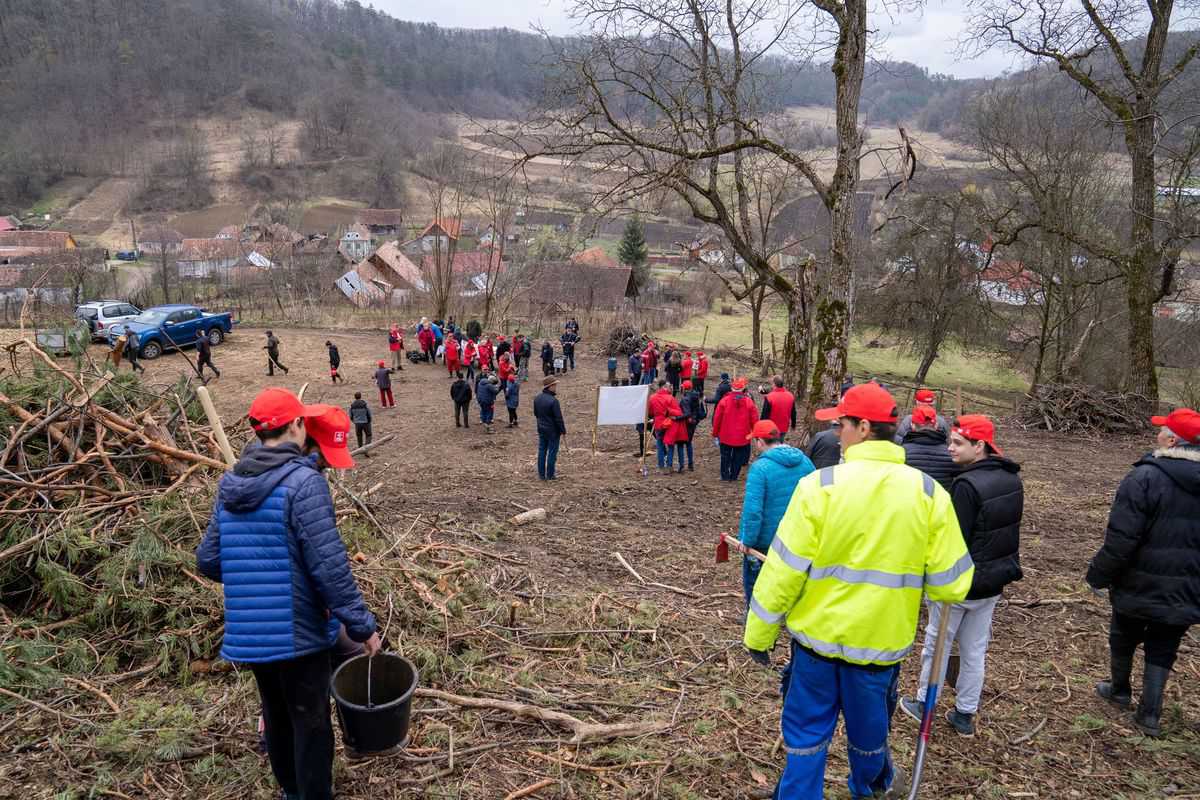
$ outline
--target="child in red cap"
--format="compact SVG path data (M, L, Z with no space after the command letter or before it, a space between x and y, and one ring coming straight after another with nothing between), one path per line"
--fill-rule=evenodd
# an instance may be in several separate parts
M377 361L377 368L375 372L375 378L380 395L381 407L386 408L395 406L394 396L392 390L391 377L393 370L388 368L384 360Z

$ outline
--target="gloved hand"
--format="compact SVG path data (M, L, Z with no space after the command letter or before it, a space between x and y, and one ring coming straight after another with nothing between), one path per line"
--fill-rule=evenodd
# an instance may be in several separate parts
M1093 595L1102 599L1107 599L1108 595L1108 590L1106 589L1098 588L1088 584L1088 589Z
M770 666L770 655L768 651L763 651L747 649L747 652L749 656L753 661L761 666L768 667Z

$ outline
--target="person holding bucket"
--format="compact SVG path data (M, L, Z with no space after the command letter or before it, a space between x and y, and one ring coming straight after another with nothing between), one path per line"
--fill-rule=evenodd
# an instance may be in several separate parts
M306 456L303 450L311 432L328 465L340 468L354 464L345 448L346 430L327 436L320 424L310 432L309 420L324 418L329 407L307 406L285 389L269 388L257 395L247 414L259 444L246 449L236 466L222 477L212 515L197 551L198 571L224 585L225 625L221 658L248 666L256 678L264 712L268 754L274 775L288 798L332 799L333 732L329 704L331 653L342 625L351 640L362 644L367 655L374 656L381 647L374 616L370 613L351 573L347 552L337 529L332 499L316 455Z

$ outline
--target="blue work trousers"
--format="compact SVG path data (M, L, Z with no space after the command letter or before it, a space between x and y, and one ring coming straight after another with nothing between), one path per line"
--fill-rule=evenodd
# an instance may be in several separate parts
M824 797L824 776L828 749L836 728L839 713L844 717L848 746L849 775L848 784L852 798L867 798L890 787L894 775L888 742L891 715L896 705L899 665L882 668L863 667L832 659L821 658L793 642L790 681L785 695L782 716L782 730L787 757L786 766L775 793L776 800L805 800Z

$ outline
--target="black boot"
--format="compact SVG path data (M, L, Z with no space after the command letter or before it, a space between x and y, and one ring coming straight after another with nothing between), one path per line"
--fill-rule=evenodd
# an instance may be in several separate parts
M1160 722L1163 699L1163 694L1170 670L1160 666L1153 665L1146 663L1144 673L1142 695L1134 719L1135 725L1145 734L1153 738L1159 738L1162 733Z
M1111 680L1098 683L1096 687L1096 693L1102 698L1123 709L1128 709L1132 701L1132 692L1130 682L1133 658L1132 654L1126 655L1110 654Z

